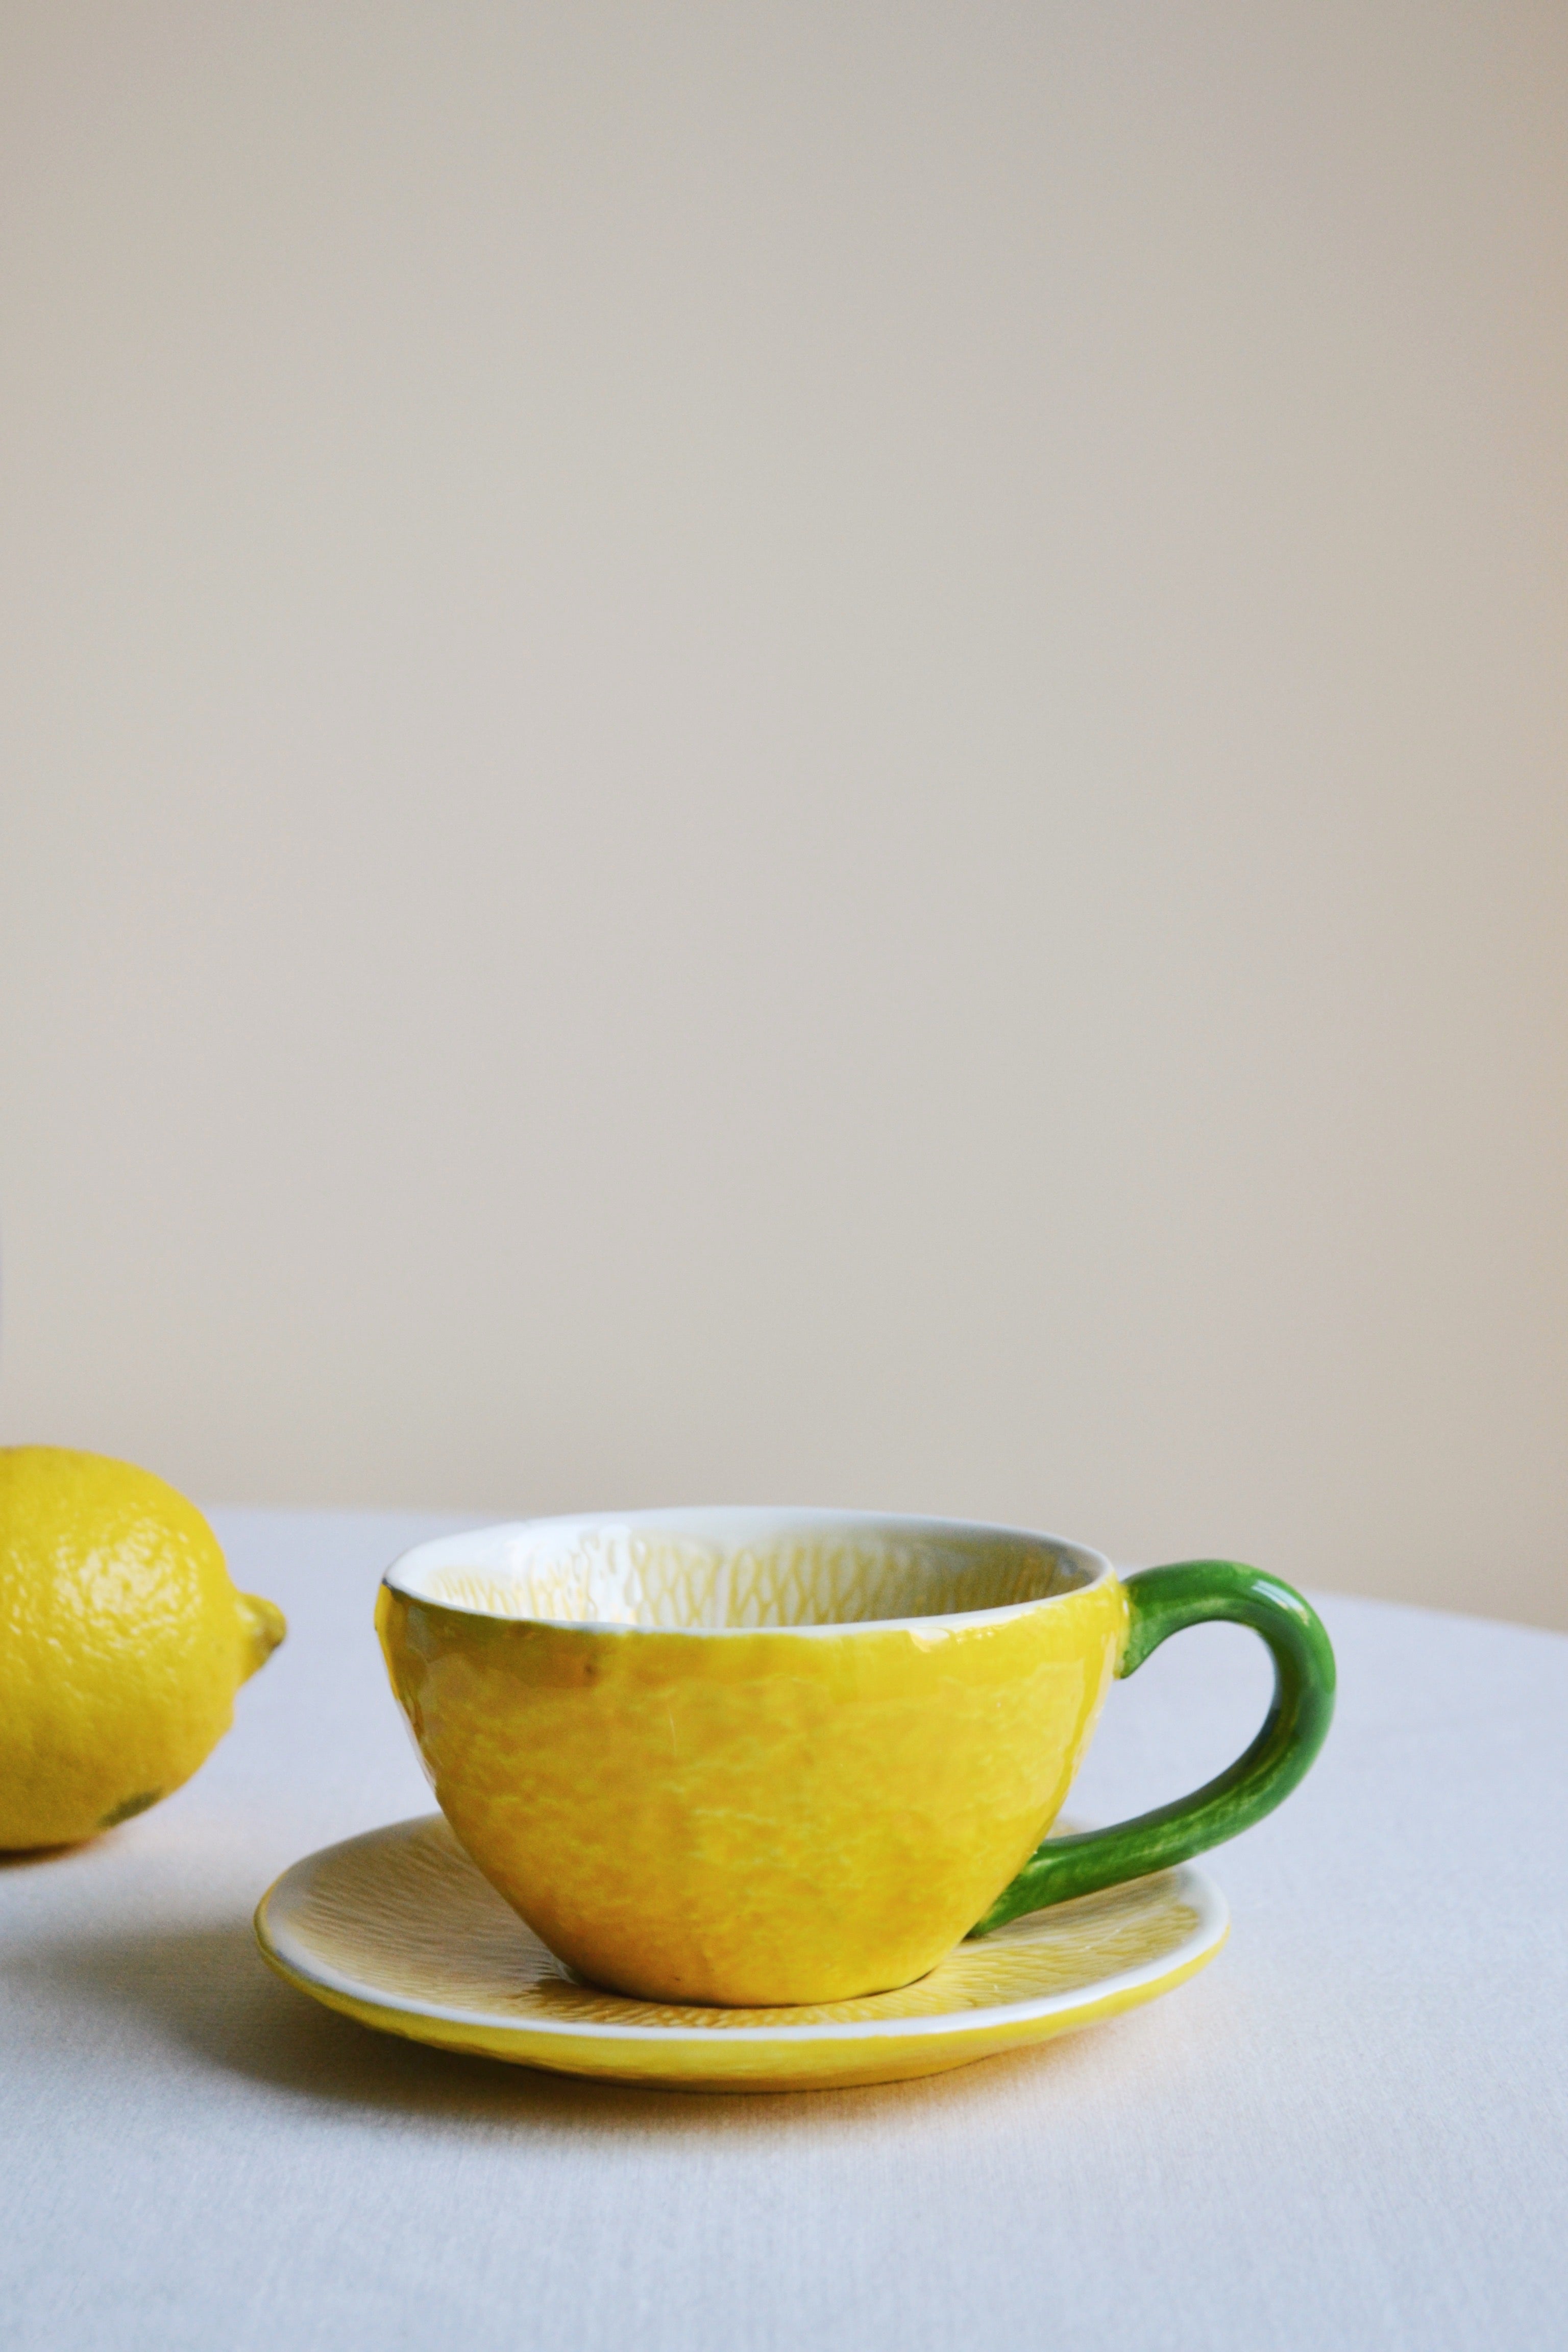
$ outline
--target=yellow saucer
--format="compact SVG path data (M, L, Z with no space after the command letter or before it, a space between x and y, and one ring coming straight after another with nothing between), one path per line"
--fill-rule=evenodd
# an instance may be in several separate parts
M1211 1879L1190 1864L1021 1918L980 1942L963 1944L921 1980L894 1992L814 2007L754 2010L663 2006L603 1992L575 1981L477 1871L438 1813L389 1826L323 1850L293 1865L263 1897L255 1917L258 1940L269 1965L302 1991L370 2026L443 2047L574 2074L673 2087L738 2092L875 2084L931 2074L1051 2037L1151 2000L1187 1979L1216 1954L1228 1931L1227 1905Z

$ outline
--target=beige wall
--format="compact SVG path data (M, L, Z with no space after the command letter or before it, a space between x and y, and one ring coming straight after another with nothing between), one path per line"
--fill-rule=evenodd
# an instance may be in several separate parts
M138 1455L207 1499L434 1505L500 1513L707 1497L877 1503L1046 1523L1139 1559L1220 1549L1310 1581L1568 1625L1568 16L1560 5L11 5L0 19L5 425L0 455L0 1202L7 1291L0 1430Z

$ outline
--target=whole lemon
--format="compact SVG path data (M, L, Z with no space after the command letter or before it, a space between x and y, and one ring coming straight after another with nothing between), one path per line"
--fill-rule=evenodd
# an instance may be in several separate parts
M35 1848L79 1842L148 1808L191 1777L231 1724L235 1689L264 1663L287 1629L272 1603L235 1591L216 1537L199 1511L164 1482L131 1464L47 1445L0 1448L0 1850Z

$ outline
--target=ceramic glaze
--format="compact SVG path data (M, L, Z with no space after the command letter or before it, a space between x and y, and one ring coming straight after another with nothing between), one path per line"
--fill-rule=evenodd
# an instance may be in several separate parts
M481 1540L471 1558L409 1558L383 1589L379 1622L390 1671L444 1812L481 1869L549 1947L595 1983L647 2000L745 2004L835 2000L909 1983L951 1949L1034 1850L1065 1798L1126 1637L1123 1590L1103 1564L1042 1543L984 1541L971 1531L705 1521L689 1514L675 1528L633 1524L518 1531Z
M1326 1730L1333 1673L1325 1637L1300 1597L1248 1570L1205 1562L1121 1580L1100 1555L1045 1536L948 1523L835 1514L688 1511L505 1527L417 1548L387 1574L376 1616L389 1672L445 1815L479 1867L553 1953L594 1985L648 2001L750 2006L853 2000L921 1978L969 1932L1172 1863L1247 1825L1295 1784ZM1199 1796L1134 1822L1037 1852L1068 1793L1113 1674L1130 1667L1177 1625L1220 1614L1243 1618L1270 1641L1279 1675L1276 1706L1248 1756Z

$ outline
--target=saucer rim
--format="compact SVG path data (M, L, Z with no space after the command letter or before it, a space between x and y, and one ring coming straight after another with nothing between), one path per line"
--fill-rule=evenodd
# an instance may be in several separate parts
M1192 1930L1168 1952L1074 1988L980 2009L943 2011L915 2017L739 2026L729 2029L616 2021L503 2017L491 2011L456 2007L399 1994L395 1998L363 1977L352 1978L298 1948L287 1949L286 1905L304 1895L314 1871L344 1848L386 1840L445 1819L438 1811L405 1818L316 1850L295 1862L272 1883L257 1905L252 1926L261 1956L279 1975L310 1995L392 2018L424 2018L437 2024L587 2044L636 2042L652 2048L723 2049L767 2046L981 2035L1075 2014L1145 1991L1173 1989L1215 1957L1229 1937L1229 1903L1215 1881L1191 1861L1147 1876L1170 1880L1199 1916ZM604 2000L625 2000L629 2009L650 2004L595 1988Z

